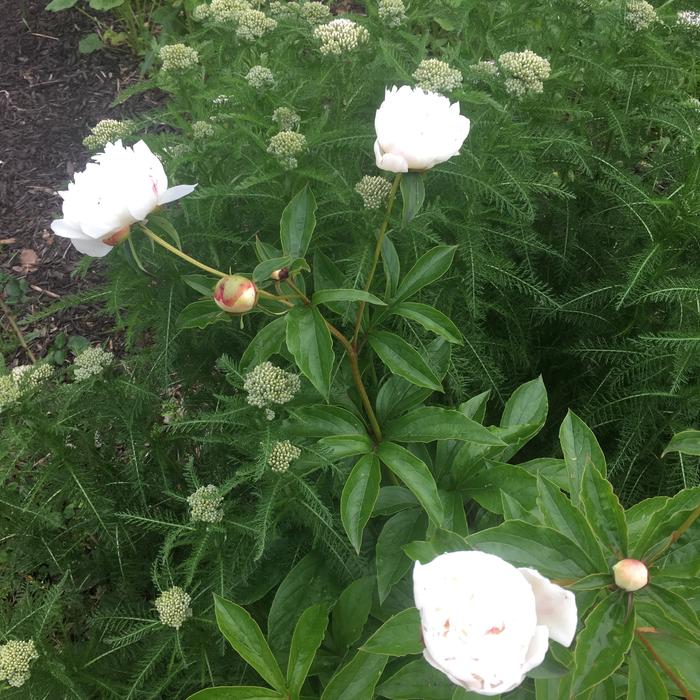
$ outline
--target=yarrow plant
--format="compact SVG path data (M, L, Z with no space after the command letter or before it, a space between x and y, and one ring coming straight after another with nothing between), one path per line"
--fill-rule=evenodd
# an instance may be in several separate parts
M498 64L506 76L504 83L507 92L517 97L523 97L529 93L542 93L544 88L544 81L549 77L551 70L549 61L528 49L521 52L507 52L498 56Z
M83 139L84 146L93 152L105 147L107 143L112 143L125 138L132 133L134 126L131 121L123 121L111 119L105 119L98 122L91 130L89 135Z
M307 147L306 137L302 134L298 132L289 130L280 132L271 137L267 150L267 152L273 155L277 158L284 168L289 169L297 168L298 162L297 157L305 151Z
M302 387L298 375L286 371L274 365L270 361L265 361L254 368L246 375L243 387L247 395L247 402L252 406L267 409L274 405L282 405L292 400Z
M451 92L460 87L463 81L463 77L460 71L451 67L446 63L437 59L427 59L422 61L414 72L413 77L419 87L427 91L443 94Z
M297 129L301 122L300 116L290 108L283 106L275 109L272 115L272 121L279 127L281 132L288 131L293 131Z
M369 40L369 33L367 29L348 19L343 18L332 20L326 24L316 27L313 34L320 43L319 51L325 55L341 55L355 50Z
M249 85L257 90L261 91L273 86L275 81L272 71L267 67L260 65L256 65L249 70L245 78Z
M648 29L658 21L658 17L654 6L645 0L627 0L625 12L625 21L636 31L642 31Z
M162 66L162 71L169 73L180 73L188 70L196 66L199 61L199 54L195 49L184 44L183 43L162 46L159 52L159 56Z
M191 596L178 586L173 587L161 593L156 599L154 603L156 610L158 613L161 624L179 630L186 621L192 616L191 601Z
M288 440L276 442L272 447L267 462L273 472L278 473L283 473L287 472L291 463L299 458L301 454L301 449L294 445Z
M5 681L12 687L21 687L30 679L31 675L30 669L32 662L39 658L34 641L11 640L0 646L0 681Z
M700 30L700 12L689 10L677 11L677 24L682 27L687 29L696 30Z
M389 27L397 27L405 21L406 17L406 9L403 0L379 0L378 5L378 14L381 21Z
M105 350L98 346L93 346L87 348L78 354L74 361L74 377L76 381L84 381L88 379L102 374L104 370L112 364L114 360L114 354Z
M221 507L223 501L223 497L216 486L210 484L199 488L193 493L187 497L187 501L190 508L190 516L193 521L209 523L216 523L222 520L224 513Z

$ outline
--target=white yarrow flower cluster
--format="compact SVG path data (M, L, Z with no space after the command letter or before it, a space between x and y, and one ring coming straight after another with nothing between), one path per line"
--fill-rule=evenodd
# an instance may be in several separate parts
M277 124L281 131L294 131L300 125L301 119L299 115L290 108L283 106L274 110L272 117L272 121Z
M299 5L298 10L299 16L304 20L313 25L316 25L328 21L330 14L330 8L320 2L312 2L304 2Z
M508 93L517 97L522 97L529 93L543 93L543 81L549 77L551 70L549 61L528 49L521 52L507 52L498 57L498 63L506 75L505 86Z
M100 374L109 366L114 362L114 354L104 350L98 346L85 348L74 360L74 375L75 381L83 381Z
M191 596L178 586L175 586L162 592L154 602L155 607L159 615L160 621L163 625L179 629L186 620L192 616L192 610L190 606L191 600Z
M451 67L448 63L435 59L427 59L422 61L414 72L413 77L419 87L427 91L442 94L448 93L456 89L461 86L463 79L462 73L458 70Z
M390 27L397 27L406 19L406 9L403 0L379 0L378 5L378 14L381 21L386 25Z
M268 67L257 65L251 68L247 74L245 79L251 86L257 90L263 90L274 85L274 77L272 72Z
M496 61L492 60L483 60L469 66L469 77L475 81L484 81L499 77L499 70Z
M39 658L34 641L11 640L0 646L0 681L6 681L11 687L20 687L29 680L31 674L30 669L31 663Z
M267 361L256 366L246 375L243 388L247 394L247 401L249 405L265 409L273 405L280 405L291 401L301 388L301 383L298 376L275 366L271 362Z
M658 21L658 17L654 6L644 0L628 0L625 10L625 21L636 31L642 31L647 29Z
M276 442L272 447L268 459L268 464L273 472L278 473L284 473L288 470L291 463L301 456L301 449L294 445L288 440Z
M237 22L242 14L252 9L250 3L245 0L212 0L209 6L208 16L213 22L221 24L232 22Z
M191 127L192 131L192 136L194 140L203 140L212 137L215 133L215 127L209 122L201 120L192 123Z
M219 490L216 486L210 484L199 488L186 499L190 508L190 514L191 520L209 523L216 523L222 520L224 513L221 507L224 497L220 495Z
M162 71L168 73L183 72L197 65L199 61L199 54L195 49L184 44L183 43L162 46L159 52L159 57L162 64Z
M363 27L348 19L340 18L315 28L314 33L315 38L321 42L319 50L323 55L340 55L355 50L362 44L367 42L369 38L369 32Z
M687 29L698 30L700 29L700 12L696 11L686 10L677 12L677 24Z
M362 197L365 209L377 209L383 206L391 190L391 183L383 177L379 176L375 176L365 175L355 186L355 191Z
M567 647L572 643L577 625L577 608L574 594L553 583L533 569L515 567L499 557L477 551L459 551L440 555L425 566L416 561L413 574L414 600L420 615L425 660L446 675L451 682L469 691L484 695L500 695L511 691L523 682L526 673L544 661L551 639Z
M13 368L10 374L6 375L0 376L0 411L16 402L22 397L30 393L52 376L53 372L53 368L47 364L40 364L36 365L24 365Z
M209 4L205 3L201 3L194 8L192 12L192 17L195 21L200 22L210 18L211 12Z
M90 134L83 139L83 145L91 151L95 151L104 147L107 143L114 142L129 135L133 129L133 123L129 121L123 121L112 119L105 119L100 121L90 130Z
M265 13L259 10L251 9L239 14L238 19L238 26L236 30L237 37L242 40L252 42L276 28L277 24L276 20L266 16Z
M305 151L307 146L306 137L301 133L294 131L282 131L271 137L267 150L267 152L275 156L284 168L290 170L296 168L298 164L296 157Z

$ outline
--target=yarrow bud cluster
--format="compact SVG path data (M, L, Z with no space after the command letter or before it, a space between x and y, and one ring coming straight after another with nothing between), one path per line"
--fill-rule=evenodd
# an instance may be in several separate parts
M469 73L471 78L476 81L483 80L488 80L499 76L499 70L496 61L492 60L485 60L469 66Z
M199 55L196 50L179 42L178 44L166 45L160 48L159 55L162 65L163 72L183 72L197 65L199 61Z
M270 14L277 19L284 19L291 18L297 15L299 11L299 3L294 1L286 2L279 0L271 0L269 7Z
M268 464L273 472L278 473L284 473L288 470L291 463L301 456L301 449L292 444L289 440L275 442L268 457Z
M305 2L299 5L298 11L301 18L314 25L320 24L327 21L330 16L330 8L320 2Z
M306 137L302 134L298 132L289 130L280 132L271 137L267 150L267 152L275 156L280 162L283 167L287 169L293 169L297 167L298 163L296 156L305 151L307 146Z
M246 375L243 388L248 393L247 400L248 404L260 408L267 408L272 405L280 405L291 401L301 388L301 383L299 377L280 368L267 361L258 365Z
M272 71L268 68L257 64L250 69L246 76L246 81L254 88L258 90L263 90L273 85L274 83L274 77Z
M0 377L0 411L19 400L23 396L28 394L38 387L45 381L52 376L53 370L49 364L40 364L38 365L24 365L13 368L12 373Z
M33 661L40 657L37 651L33 640L26 641L12 640L0 646L0 681L5 680L11 687L21 687L30 677L30 666Z
M686 10L677 12L677 24L687 29L700 30L700 12L694 11Z
M215 132L214 126L209 122L200 120L200 121L193 122L191 126L193 139L198 140L202 140L213 136Z
M209 6L208 16L213 22L223 24L229 22L237 22L242 14L252 9L250 3L245 0L213 0Z
M178 586L175 586L162 592L154 602L155 607L159 615L160 622L164 625L179 629L186 620L192 616L192 609L190 608L191 596Z
M389 27L397 27L406 19L406 9L403 0L379 0L378 7L378 12L380 20Z
M209 523L216 523L222 520L224 513L221 507L223 500L223 496L221 496L217 487L211 484L199 488L186 499L190 507L190 514L191 520Z
M83 381L91 377L99 375L109 366L113 363L114 359L113 353L103 350L100 346L86 348L74 359L74 375L75 381Z
M528 93L543 93L543 81L549 77L551 70L549 61L530 50L520 52L507 52L498 57L498 63L507 76L505 86L508 93L521 98Z
M250 9L239 14L238 19L238 26L236 32L237 37L245 41L251 42L263 36L268 32L276 28L277 24L276 20L266 16L265 13L259 10Z
M206 2L198 5L193 9L192 14L192 18L196 21L200 22L205 20L209 18L211 14L210 6Z
M427 91L443 94L453 91L461 85L463 80L462 73L458 70L453 68L446 63L437 59L427 59L422 61L412 75L418 86Z
M632 26L635 31L641 31L647 29L659 20L655 9L650 3L645 0L628 0L625 12L625 21Z
M272 121L278 125L281 131L293 131L300 125L301 119L299 115L290 108L283 106L274 110L272 117Z
M348 19L343 18L333 20L326 24L317 27L314 31L314 35L321 43L320 52L325 55L339 55L354 50L369 39L369 32L363 27Z
M91 129L90 134L83 139L83 145L91 151L96 151L100 149L108 143L112 143L129 135L134 127L131 121L122 121L111 119L105 119L100 121Z
M391 189L391 182L380 176L373 176L365 175L355 186L355 191L362 197L365 209L377 209L383 206Z

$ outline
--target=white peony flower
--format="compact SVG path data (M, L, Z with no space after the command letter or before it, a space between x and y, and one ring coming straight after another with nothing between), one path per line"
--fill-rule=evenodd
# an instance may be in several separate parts
M470 130L470 120L460 114L459 103L450 104L448 98L410 86L394 87L390 90L386 89L384 101L375 114L375 128L377 136L374 147L377 167L393 172L423 171L447 160L458 153Z
M526 673L543 662L551 638L567 647L572 643L577 623L577 609L574 595L549 581L533 569L515 567L497 556L475 551L460 551L441 555L425 566L416 561L413 575L415 604L420 612L425 658L433 667L446 674L452 682L470 691L484 695L499 695L515 688L523 681Z
M69 238L79 252L96 257L102 257L128 235L129 228L133 223L143 220L158 206L171 202L189 194L195 189L195 185L180 185L169 188L166 174L160 161L142 140L131 147L123 147L120 139L113 143L107 143L104 152L95 155L84 171L76 173L67 190L58 193L63 199L62 209L64 218L52 221L51 227L56 235Z

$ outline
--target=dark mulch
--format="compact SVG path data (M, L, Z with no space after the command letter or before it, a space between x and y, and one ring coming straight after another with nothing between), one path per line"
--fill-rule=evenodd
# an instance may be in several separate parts
M94 30L91 20L73 9L55 14L43 10L49 0L0 0L0 273L6 283L8 276L26 279L29 285L27 300L13 309L20 320L63 297L86 289L99 283L99 264L94 264L84 279L76 280L70 276L80 258L67 240L53 236L49 228L50 221L60 214L60 200L55 194L90 157L81 144L90 127L103 118L124 118L149 108L154 97L143 95L117 108L109 108L118 92L139 79L138 62L128 51L102 50L86 56L78 52L79 39ZM41 356L57 334L63 332L85 336L92 341L101 339L108 330L105 319L94 308L82 307L79 312L61 312L28 328L34 354Z

